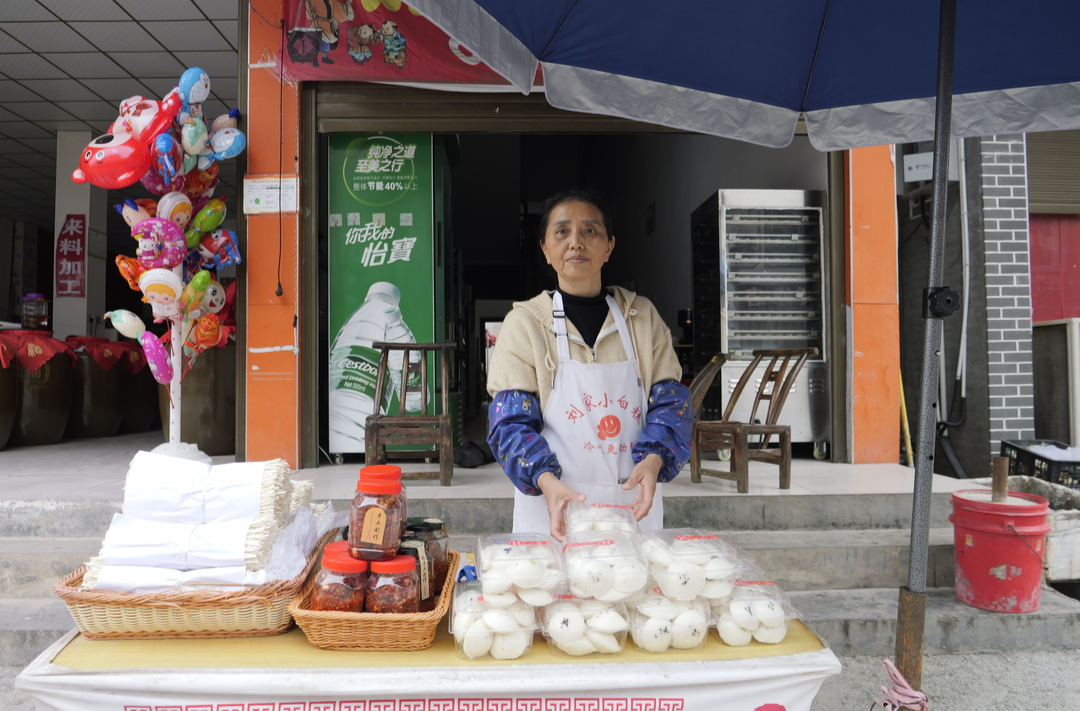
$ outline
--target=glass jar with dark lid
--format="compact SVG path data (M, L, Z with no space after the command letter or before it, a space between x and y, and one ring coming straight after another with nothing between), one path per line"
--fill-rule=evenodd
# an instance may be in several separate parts
M442 589L449 574L449 556L448 537L443 520L435 518L412 517L406 521L406 531L403 537L403 547L406 541L410 541L413 547L422 544L426 550L432 565L430 587L433 599L437 598ZM422 591L424 586L421 572L421 585Z

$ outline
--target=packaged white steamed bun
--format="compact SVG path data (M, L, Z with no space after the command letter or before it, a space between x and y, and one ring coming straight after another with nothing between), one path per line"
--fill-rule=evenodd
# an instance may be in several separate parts
M664 595L660 588L655 587L632 602L630 612L631 636L636 646L645 651L657 653L698 649L707 639L712 619L710 608L707 601L702 598L680 600Z
M633 513L632 506L615 504L580 502L571 501L567 505L564 514L565 529L568 534L592 532L620 531L632 534L640 534L640 528L638 522Z
M767 644L779 644L786 636L788 620L797 619L797 612L791 607L789 596L767 579L760 569L749 567L740 571L740 576L733 581L733 591L726 602L714 609L714 615L718 632L722 641L731 646L745 646L753 640Z
M560 596L556 601L541 610L542 631L550 649L569 656L577 657L595 654L616 654L622 651L630 625L628 613L624 604L603 602L595 599L583 600L567 596Z
M649 568L634 536L622 531L593 531L580 533L567 533L562 549L570 592L578 598L594 598L601 602L619 602L626 601L646 587L649 576Z
M509 606L519 601L538 607L550 604L554 599L556 588L565 581L565 573L556 542L548 535L537 533L492 534L480 538L476 553L477 570L482 592L489 604L496 606Z
M517 659L529 652L538 623L535 608L519 600L509 605L492 606L476 582L470 583L459 583L455 586L450 625L450 631L454 637L459 656L472 660L490 657L501 660Z
M700 596L708 600L720 600L729 596L733 589L732 580L739 566L749 565L753 559L733 546L721 540L719 536L694 529L665 529L642 534L639 538L641 548L651 565L651 574L665 596L682 601L690 601Z

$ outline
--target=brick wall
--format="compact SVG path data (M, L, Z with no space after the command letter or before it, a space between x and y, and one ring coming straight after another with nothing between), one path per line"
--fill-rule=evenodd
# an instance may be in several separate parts
M990 447L992 456L999 453L1001 439L1030 439L1034 437L1034 420L1028 216L1027 176L1025 139L1024 135L1003 135L981 138L982 205L984 218L990 423Z

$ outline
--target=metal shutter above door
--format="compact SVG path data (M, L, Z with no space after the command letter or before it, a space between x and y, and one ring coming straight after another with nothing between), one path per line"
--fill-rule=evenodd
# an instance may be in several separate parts
M680 132L674 129L617 118L561 110L550 106L541 92L524 96L518 92L494 93L462 93L358 82L319 82L318 87L318 128L321 133L423 132L438 133L629 133Z
M1027 134L1028 190L1029 212L1036 213L1080 214L1080 130Z

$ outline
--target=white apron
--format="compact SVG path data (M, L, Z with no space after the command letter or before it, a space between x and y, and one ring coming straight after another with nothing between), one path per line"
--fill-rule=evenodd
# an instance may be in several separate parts
M630 449L642 432L648 405L647 395L640 377L636 355L625 320L614 298L608 294L607 301L628 358L626 362L585 364L571 360L561 293L555 292L553 299L554 328L558 347L558 365L552 389L543 412L543 435L562 467L562 482L574 490L586 495L586 503L630 505L636 497L638 490L624 491L621 484L631 476L634 465ZM515 490L514 532L550 532L550 522L545 497L529 496ZM650 513L639 523L643 531L663 529L663 508L661 487L658 483Z

